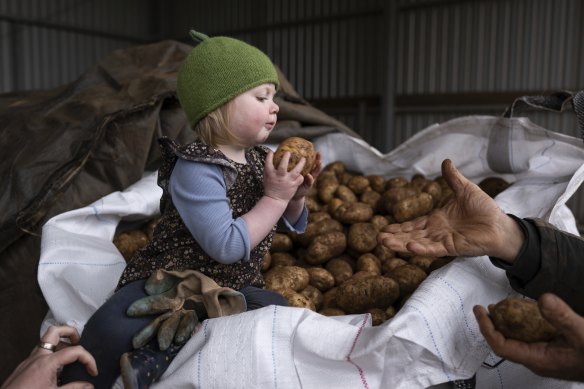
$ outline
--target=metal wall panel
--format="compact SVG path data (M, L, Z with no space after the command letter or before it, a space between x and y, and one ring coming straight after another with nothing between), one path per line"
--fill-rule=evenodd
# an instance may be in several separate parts
M98 60L113 50L151 40L151 20L150 9L141 0L127 0L123 1L109 0L98 1L78 0L3 0L0 5L0 92L52 88L72 81Z

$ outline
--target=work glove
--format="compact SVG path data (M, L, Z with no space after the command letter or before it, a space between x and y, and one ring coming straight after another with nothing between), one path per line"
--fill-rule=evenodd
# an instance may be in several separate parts
M137 333L132 340L132 344L135 350L148 344L156 335L160 350L166 350L173 341L178 345L184 344L190 337L199 321L199 315L206 316L204 305L200 302L192 301L187 297L178 297L176 287L181 279L169 273L157 271L145 282L145 289L148 295L132 303L127 310L127 315L132 317L159 314L156 318Z
M177 271L169 271L158 269L145 281L145 290L148 295L132 303L127 310L127 315L132 317L158 314L158 316L135 335L132 340L132 344L135 349L140 348L149 343L156 335L160 350L166 350L173 342L178 345L182 345L189 339L198 323L200 318L212 318L244 312L246 308L246 303L243 294L227 287L220 287L214 280L195 270Z

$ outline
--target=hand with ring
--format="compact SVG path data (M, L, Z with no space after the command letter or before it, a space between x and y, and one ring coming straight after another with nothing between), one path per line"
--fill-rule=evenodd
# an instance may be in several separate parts
M98 373L96 363L92 355L79 345L80 336L75 328L64 326L51 326L42 337L39 343L33 350L28 358L21 362L0 389L35 388L58 388L58 374L65 365L78 361L85 365L87 372L95 377ZM92 384L85 382L72 382L60 388L93 388ZM68 338L72 344L61 342L61 338Z

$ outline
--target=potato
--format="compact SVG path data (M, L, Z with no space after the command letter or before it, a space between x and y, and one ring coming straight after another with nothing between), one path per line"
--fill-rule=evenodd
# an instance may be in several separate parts
M506 189L511 185L505 180L501 178L497 177L488 177L479 182L478 186L491 197L493 198Z
M330 232L343 232L344 228L342 224L338 221L334 219L329 218L313 222L309 222L306 227L304 233L297 235L298 242L304 246L309 246L312 241L318 236Z
M325 292L334 287L335 283L335 280L332 274L327 270L323 268L319 267L310 267L306 269L309 275L309 284L315 287L321 291L321 292Z
M292 290L286 290L281 293L288 301L288 305L291 307L306 308L316 312L315 306L312 300L303 294Z
M300 161L303 157L307 160L301 172L302 175L305 176L312 171L316 160L316 155L313 144L309 141L303 138L297 137L291 137L282 141L275 152L273 158L273 163L275 167L278 167L285 152L289 152L291 153L288 165L288 171L292 170Z
M358 175L354 175L356 176L351 177L347 183L347 187L355 194L358 195L363 193L369 189L370 189L370 183L368 178L364 176Z
M334 171L330 170L321 172L317 179L316 183L318 198L321 201L326 204L332 199L337 188L340 184L338 179Z
M337 294L338 287L334 287L323 293L323 309L330 308L338 308L338 306L336 302L336 292Z
M381 194L378 192L368 189L360 195L359 200L361 202L370 205L372 209L376 210L379 209L381 202Z
M420 193L413 197L405 198L395 203L392 209L392 213L395 219L400 223L411 220L429 213L433 208L433 199L431 195L427 193Z
M386 181L386 184L385 189L388 190L392 188L404 187L404 186L408 185L409 181L404 177L398 177L390 178L390 179Z
M368 277L375 276L379 275L381 274L371 271L364 270L360 270L355 273L354 273L350 279L352 280L356 280L366 278L370 278Z
M397 309L393 306L389 306L385 311L387 319L388 320L392 318L396 315L397 311Z
M437 203L442 197L442 189L440 185L436 182L434 181L430 181L426 183L426 184L422 189L422 191L431 195L434 201L434 203Z
M412 197L418 194L420 192L413 187L405 186L395 187L391 188L382 194L382 197L380 201L381 205L388 213L392 213L394 205L398 202L406 198Z
M270 269L265 275L266 288L272 290L278 291L280 292L289 289L297 292L303 290L308 285L309 279L309 275L306 269L296 266L286 266Z
M335 281L335 285L337 286L349 279L353 276L353 269L351 265L347 260L341 257L337 257L332 259L326 263L326 269L332 274Z
M422 256L414 256L408 259L408 263L419 267L423 270L428 274L430 273L429 269L431 265L436 259L436 257Z
M271 268L273 268L285 266L293 266L297 265L297 261L295 256L289 253L285 252L272 252L271 255Z
M377 236L378 230L373 223L355 223L350 226L347 235L347 246L360 254L371 252L377 245Z
M311 285L309 285L304 289L300 292L300 293L309 299L313 303L316 310L317 310L321 309L324 301L324 299L323 295L321 291L315 287Z
M421 191L424 186L428 183L428 181L424 176L419 174L415 174L412 178L409 184L411 186L419 191Z
M337 198L343 201L343 203L352 203L357 202L358 199L356 195L348 186L340 184L337 188L334 195L336 199Z
M293 247L293 242L289 235L282 233L275 233L273 237L271 249L272 252L278 252L285 251L283 252L291 251Z
M342 199L338 198L332 198L328 203L326 207L327 212L332 215L336 210L337 208L343 204L344 204L344 201Z
M381 262L382 263L382 271L386 274L390 273L392 271L396 268L408 264L408 262L401 258L393 257Z
M313 223L318 222L325 219L331 219L331 217L329 213L325 211L317 211L315 212L310 212L308 216L308 223Z
M386 217L381 215L375 214L370 220L369 222L374 225L378 232L384 227L388 225L389 221Z
M409 264L404 264L406 265L399 266L387 273L387 276L395 280L399 285L401 296L407 295L412 293L427 276L426 272L419 267Z
M527 343L549 341L558 336L558 331L546 319L542 317L536 301L519 298L507 298L488 308L490 315L496 329L500 332L507 338L519 340Z
M367 204L359 202L355 202L353 203L345 203L336 208L332 216L339 221L343 223L350 224L361 222L367 222L372 218L373 214L373 210L371 206Z
M330 259L343 253L347 246L347 240L346 236L343 232L335 231L330 231L315 237L307 248L308 256L305 258L306 262L312 265L318 265L323 263Z
M320 204L318 202L315 198L308 196L306 196L306 206L309 212L318 212L322 210L323 206Z
M357 260L357 271L364 271L371 272L380 276L381 272L381 263L378 258L374 255L370 253L367 253L360 256Z
M382 176L378 175L370 175L366 176L369 182L370 188L379 193L382 193L385 189L385 180Z
M137 251L142 248L146 246L149 242L148 236L144 231L140 230L132 230L125 232L123 232L114 237L113 243L120 252L126 261L129 262Z
M346 168L344 162L340 161L335 161L326 165L322 172L331 172L339 179L342 177L346 170Z
M382 263L389 259L394 258L395 258L395 252L389 248L381 244L377 244L377 245L372 252L381 262Z
M354 280L349 280L339 286L336 295L336 300L339 307L348 313L360 313L373 308L385 309L400 297L399 286L397 282L391 278L380 276L371 276L371 277Z
M386 314L385 310L378 308L373 308L368 310L365 312L370 314L372 319L372 326L377 326L381 324L387 320L388 318Z

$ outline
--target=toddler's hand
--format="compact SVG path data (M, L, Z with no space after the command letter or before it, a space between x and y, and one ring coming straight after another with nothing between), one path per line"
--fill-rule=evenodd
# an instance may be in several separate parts
M288 164L290 157L290 152L285 153L278 167L273 166L273 152L269 151L266 157L264 172L264 179L263 183L265 195L274 199L289 202L295 195L299 187L303 183L304 178L300 173L306 162L305 158L302 158L300 162L291 170L287 171Z
M317 152L315 161L312 170L306 176L302 184L298 187L297 191L293 197L293 199L301 199L306 196L309 191L313 185L321 171L322 165L320 152Z

